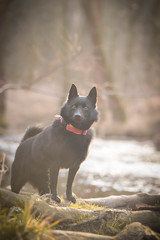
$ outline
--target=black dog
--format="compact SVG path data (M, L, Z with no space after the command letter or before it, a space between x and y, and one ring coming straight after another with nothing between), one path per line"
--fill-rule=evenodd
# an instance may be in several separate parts
M79 97L76 86L72 84L67 101L61 110L61 116L56 119L53 124L45 129L34 127L30 127L26 132L16 152L15 159L12 166L11 185L12 192L18 193L27 181L28 182L38 189L41 195L49 192L48 171L50 172L50 187L52 195L52 199L60 203L60 199L57 195L57 182L59 170L62 168L69 168L66 194L68 200L75 202L76 200L72 195L72 184L75 176L81 164L85 159L87 155L89 145L93 135L92 130L90 128L94 121L97 121L98 115L96 108L97 92L94 86L87 97Z

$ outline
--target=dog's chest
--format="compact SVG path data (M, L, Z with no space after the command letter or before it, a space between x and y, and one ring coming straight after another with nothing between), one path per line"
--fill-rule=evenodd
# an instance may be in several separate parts
M80 136L73 133L68 132L57 129L52 132L49 128L47 131L40 135L34 143L33 148L33 155L34 161L39 161L37 162L42 163L49 166L53 164L57 165L61 168L70 168L75 165L80 165L81 162L84 161L87 155L89 144L90 144L91 136Z
M84 161L87 155L88 149L89 144L84 140L80 140L82 141L73 141L63 142L61 146L61 149L59 157L60 167L63 168L70 168L75 166L73 165L78 165L83 161Z

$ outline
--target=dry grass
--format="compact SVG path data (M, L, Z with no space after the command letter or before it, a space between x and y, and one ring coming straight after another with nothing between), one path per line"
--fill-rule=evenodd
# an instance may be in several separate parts
M7 208L0 208L1 213L0 216L0 239L3 240L15 239L19 240L38 239L36 240L45 239L54 239L52 232L52 231L61 220L58 220L54 222L52 221L53 217L52 215L48 217L44 217L43 215L38 217L36 217L35 212L32 211L32 204L28 205L29 204L25 204L24 210L18 207L13 207L9 209Z

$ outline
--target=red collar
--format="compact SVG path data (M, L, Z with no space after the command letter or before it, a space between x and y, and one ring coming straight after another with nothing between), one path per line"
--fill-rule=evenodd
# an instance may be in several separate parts
M66 130L79 135L86 135L87 134L87 130L84 131L76 128L70 124L66 124L65 126ZM64 123L64 120L61 116L60 121L62 123Z

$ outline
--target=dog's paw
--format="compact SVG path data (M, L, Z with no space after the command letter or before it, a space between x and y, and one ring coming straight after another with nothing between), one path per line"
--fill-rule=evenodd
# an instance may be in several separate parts
M51 199L59 203L61 202L61 200L57 195L53 194L52 194L51 198L53 198Z
M76 198L71 195L68 195L67 198L67 200L72 201L70 202L76 203Z

